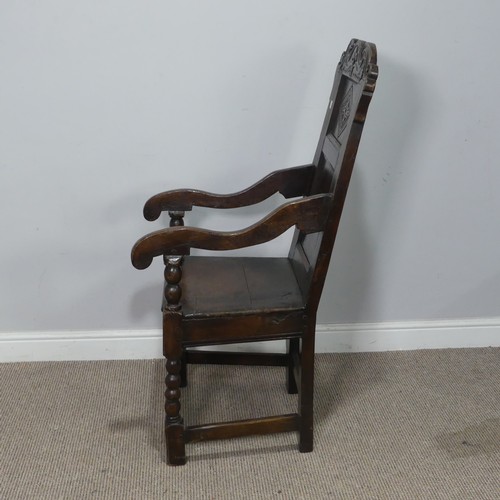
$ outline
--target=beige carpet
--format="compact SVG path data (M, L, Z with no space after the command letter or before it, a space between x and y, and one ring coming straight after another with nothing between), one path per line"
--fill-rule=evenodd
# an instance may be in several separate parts
M170 467L164 464L163 433L163 360L141 361L26 363L0 365L0 499L147 499L334 498L357 499L500 499L500 349L473 349L358 354L327 354L317 355L315 417L315 452L301 455L296 449L297 436L293 433L187 445L189 460L185 467ZM183 392L183 411L188 424L296 411L296 397L285 394L283 368L190 366L190 387Z

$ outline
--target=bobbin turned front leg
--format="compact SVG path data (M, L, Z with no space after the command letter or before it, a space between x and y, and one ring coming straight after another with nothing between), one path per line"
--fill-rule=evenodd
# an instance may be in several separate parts
M184 226L184 219L185 211L169 211L170 220L169 227L180 227ZM180 379L181 377L180 387L187 387L187 369L186 356L184 351L181 360L181 364ZM180 247L170 250L170 255L189 255L190 251L189 247ZM168 255L166 255L164 259L168 259ZM167 260L164 261L167 263Z
M181 360L182 356L182 333L181 322L182 318L180 302L181 288L179 284L182 273L181 268L182 256L165 256L165 277L166 281L165 290L166 304L163 313L163 331L164 353L166 360L166 369L167 373L165 381L166 386L165 397L165 430L167 450L167 460L170 465L184 465L186 461L185 455L184 426L180 411Z
M183 421L180 415L180 378L179 374L180 368L180 359L167 358L166 365L167 374L165 382L166 383L165 400L165 431L167 451L167 460L170 465L184 465L186 461L185 454L184 431Z

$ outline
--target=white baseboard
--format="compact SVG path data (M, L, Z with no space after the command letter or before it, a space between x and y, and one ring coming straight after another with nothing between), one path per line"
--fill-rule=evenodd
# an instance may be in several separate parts
M364 352L447 348L500 347L500 318L472 319L363 324L321 324L317 326L316 352ZM91 360L132 359L149 359L162 357L161 330L124 330L122 331L82 331L11 333L0 333L0 362ZM262 342L253 344L242 344L232 347L237 350L246 350L267 352L272 351L278 352L284 349L284 342Z

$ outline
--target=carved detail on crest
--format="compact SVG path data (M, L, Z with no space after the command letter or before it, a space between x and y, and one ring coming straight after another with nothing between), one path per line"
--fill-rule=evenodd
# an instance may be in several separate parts
M358 82L362 79L365 78L369 70L370 62L370 52L369 47L366 43L359 40L352 39L346 51L342 55L339 65L340 71L350 78Z

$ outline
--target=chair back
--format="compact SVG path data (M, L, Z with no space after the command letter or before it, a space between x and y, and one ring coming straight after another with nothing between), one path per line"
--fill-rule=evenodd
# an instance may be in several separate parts
M302 292L307 299L308 311L316 311L321 294L333 247L367 112L375 87L378 72L376 46L354 38L342 56L337 68L328 107L313 163L316 168L308 194L333 193L333 201L326 228L323 232L307 234L296 229L289 255Z

